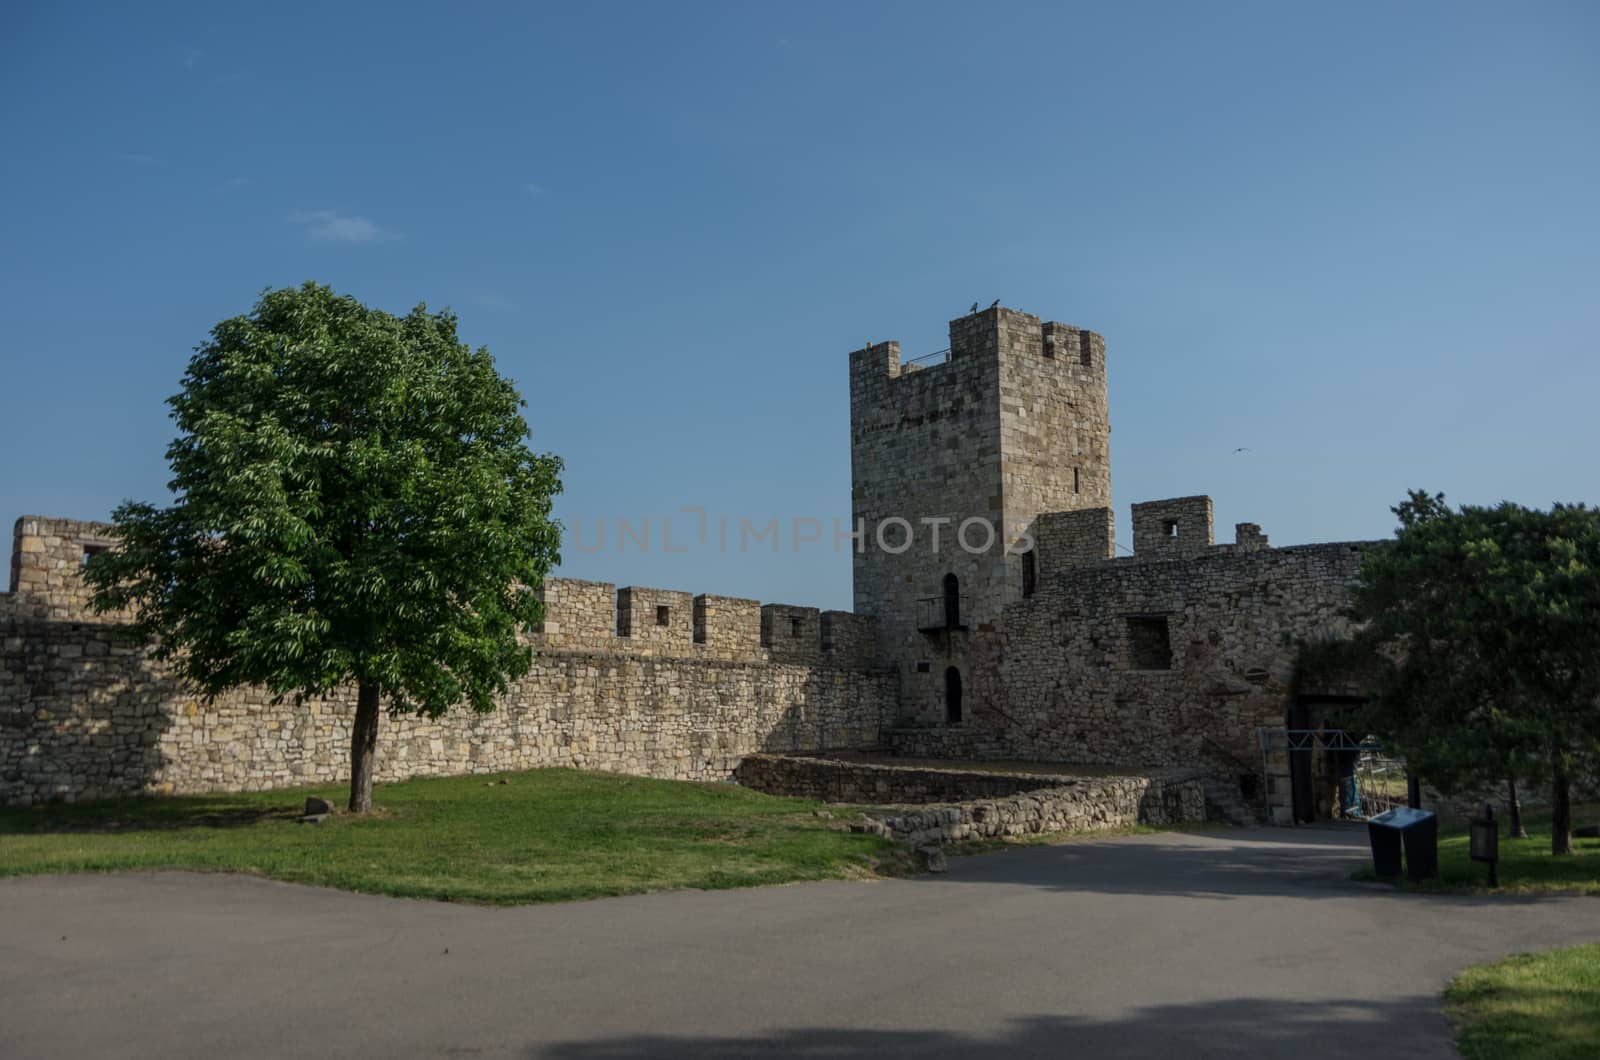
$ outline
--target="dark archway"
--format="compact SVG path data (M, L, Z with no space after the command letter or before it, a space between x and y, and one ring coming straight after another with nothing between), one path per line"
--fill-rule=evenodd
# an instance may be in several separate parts
M959 581L955 573L947 573L943 580L943 602L945 625L946 629L956 629L960 627L960 608Z
M960 724L963 717L962 694L962 682L960 673L957 667L951 666L945 670L945 701L946 721L950 724Z

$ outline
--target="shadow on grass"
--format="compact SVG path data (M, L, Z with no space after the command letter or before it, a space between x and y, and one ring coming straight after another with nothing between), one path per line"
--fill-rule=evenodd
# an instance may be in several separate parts
M176 831L200 828L229 829L247 827L264 823L296 821L303 813L304 794L282 802L241 806L232 800L173 798L122 799L82 805L52 804L37 807L0 809L0 834L111 834Z

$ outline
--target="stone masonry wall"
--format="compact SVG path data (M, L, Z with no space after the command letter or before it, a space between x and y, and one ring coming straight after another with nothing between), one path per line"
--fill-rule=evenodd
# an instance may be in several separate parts
M1007 716L987 719L996 733L996 754L1013 758L1136 766L1171 765L1210 762L1255 766L1260 757L1255 734L1258 726L1283 726L1287 707L1295 692L1297 640L1346 635L1349 623L1340 615L1361 560L1362 542L1267 549L1248 537L1244 546L1214 546L1199 556L1178 560L1121 559L1046 574L1035 596L1006 608L1002 679L1007 691Z
M80 575L87 556L110 547L112 543L108 525L74 520L24 516L15 523L10 578L11 598L6 609L18 617L46 620L79 619L90 615L89 593Z
M678 779L727 779L747 753L865 746L877 742L884 718L896 708L896 680L892 672L861 666L853 650L837 654L814 645L803 663L775 660L758 644L759 604L727 598L701 598L634 587L621 597L638 636L617 634L617 593L609 584L550 578L541 589L547 610L542 628L533 635L534 665L490 714L454 711L437 721L384 718L376 773L380 780L570 765ZM256 689L239 690L210 703L199 701L127 638L120 625L87 613L77 567L27 564L27 572L70 571L54 582L37 573L24 577L20 591L0 596L0 802L15 804L154 792L191 793L271 788L346 779L354 692L296 706ZM105 534L97 525L26 520L62 539L42 554L64 560L82 552L74 534ZM857 642L869 635L859 622L846 622L847 636ZM15 554L40 555L21 539Z
M1051 774L1003 774L956 770L939 770L848 762L798 756L756 755L746 758L737 775L743 785L765 792L823 801L873 805L891 803L931 805L869 811L873 831L914 845L1052 832L1087 832L1129 827L1136 824L1165 825L1206 820L1203 774L1195 770L1158 770L1142 776L1073 777Z
M860 746L876 742L883 712L895 702L893 676L849 669L541 650L529 672L488 715L456 710L437 721L385 718L380 731L377 779L573 766L679 779L727 779L746 753ZM253 790L346 780L354 693L300 705L273 702L263 690L239 690L208 704L193 697L110 625L11 623L0 627L0 803L25 804L54 798L83 799L129 794Z
M872 344L850 355L853 520L868 538L854 556L855 612L876 619L881 657L900 671L903 713L927 721L943 720L953 705L946 689L949 669L961 676L963 710L969 699L988 700L993 690L981 674L993 650L980 636L996 628L1005 604L1021 597L1023 580L1022 536L1041 512L1103 507L1111 502L1105 342L1093 332L996 305L949 322L949 355L940 363L902 363L897 343ZM942 597L947 575L958 580L961 629L932 630L944 623Z
M1214 545L1213 508L1210 496L1192 496L1132 504L1132 528L1135 554L1144 559L1175 558L1189 558L1202 555Z

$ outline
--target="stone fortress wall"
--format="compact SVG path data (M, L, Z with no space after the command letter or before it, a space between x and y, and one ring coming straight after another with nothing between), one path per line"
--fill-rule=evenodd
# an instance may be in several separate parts
M1037 589L1005 606L983 684L1000 692L981 701L962 726L892 728L885 742L906 756L1078 763L1134 769L1197 766L1242 784L1257 810L1290 807L1288 760L1263 763L1259 731L1283 728L1296 701L1323 704L1309 724L1336 723L1339 708L1360 699L1361 689L1326 677L1311 678L1297 671L1298 644L1349 634L1343 611L1367 541L1272 548L1257 524L1238 523L1233 544L1214 543L1211 499L1202 495L1133 505L1134 555L1115 556L1110 508L1045 515L1035 525L1040 568ZM1317 762L1319 789L1331 785L1331 775Z
M438 721L388 720L380 739L379 778L570 765L687 779L729 779L747 754L885 746L907 756L1095 764L1133 771L1199 767L1263 811L1286 810L1293 764L1304 804L1305 763L1262 759L1258 731L1331 725L1361 689L1308 681L1295 667L1298 642L1344 633L1341 614L1365 543L1272 547L1258 525L1239 523L1233 544L1214 543L1212 500L1196 495L1133 505L1133 555L1117 556L1112 509L1105 341L1094 332L997 306L950 321L950 348L939 361L901 361L898 343L875 343L849 354L853 518L866 539L853 555L854 613L552 577L542 588L546 619L531 635L535 665L490 715L455 712ZM345 695L298 708L247 689L201 704L118 634L116 616L93 617L79 574L86 553L111 544L106 525L30 518L18 521L10 595L0 594L0 801L20 802L150 791L197 792L335 781L344 776L353 703ZM964 523L974 539L993 543L979 555L959 546ZM930 520L938 523L942 547L932 549Z
M552 577L542 588L546 619L532 637L534 664L491 714L455 710L439 720L383 719L377 773L379 780L574 765L677 779L728 780L744 755L757 751L817 750L875 744L897 697L895 675L871 664L871 623L846 613ZM196 698L121 631L116 616L95 616L80 574L87 553L112 544L108 525L24 516L16 525L10 594L0 594L0 802L14 804L144 793L202 793L334 782L346 779L354 692L299 706L257 689L235 691L208 704Z

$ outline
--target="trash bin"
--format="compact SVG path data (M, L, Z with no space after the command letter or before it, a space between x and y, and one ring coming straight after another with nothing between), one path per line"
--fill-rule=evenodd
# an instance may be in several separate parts
M1414 823L1404 828L1403 833L1406 867L1408 879L1415 881L1434 878L1438 875L1437 821L1436 815L1428 811L1408 810L1414 817Z
M1403 847L1408 877L1414 881L1437 876L1437 818L1432 812L1409 808L1396 808L1369 819L1369 838L1373 852L1374 870L1381 877L1397 877L1401 871L1401 856Z
M1374 871L1377 876L1384 878L1400 876L1402 866L1402 848L1401 831L1390 822L1395 811L1389 811L1369 819L1369 839L1372 850Z

